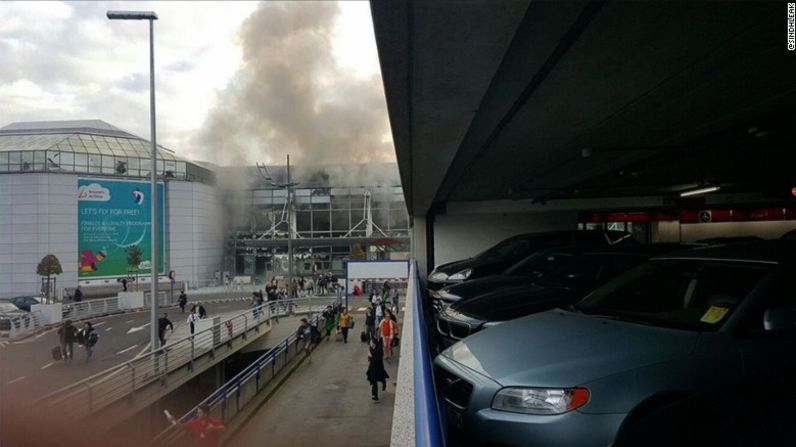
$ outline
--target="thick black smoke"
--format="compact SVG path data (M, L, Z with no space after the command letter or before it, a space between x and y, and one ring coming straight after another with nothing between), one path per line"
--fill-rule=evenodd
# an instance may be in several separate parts
M208 159L222 165L240 165L261 162L283 164L287 153L291 154L291 162L307 165L348 164L393 161L394 156L381 80L377 75L365 80L348 75L336 64L332 49L333 30L339 10L337 4L322 2L265 2L243 23L240 34L243 48L243 66L224 91L220 92L218 103L209 113L197 146L204 148Z

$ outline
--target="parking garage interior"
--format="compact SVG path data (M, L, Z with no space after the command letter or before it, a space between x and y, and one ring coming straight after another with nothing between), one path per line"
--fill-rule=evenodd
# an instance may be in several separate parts
M412 225L412 250L422 282L441 266L474 256L513 235L557 230L614 230L630 232L639 243L695 243L699 246L749 244L791 237L796 226L796 174L792 168L796 113L796 58L789 48L787 4L774 2L666 2L662 3L586 1L520 2L440 2L372 3L374 26L401 178ZM447 442L487 445L597 445L601 442L548 437L544 430L524 431L519 424L500 426L511 435L489 437L494 410L482 410L475 419L458 420L459 411L447 411ZM657 442L677 441L661 427L700 432L698 423L717 416L704 403L659 413L661 425L644 427L661 436ZM783 427L774 416L737 437L697 438L705 445L780 444ZM451 355L468 365L462 371L490 371L502 368L473 352L487 336L480 333L449 348ZM441 414L462 396L462 383L472 387L472 376L450 376L435 369ZM631 437L615 440L617 445L654 445L654 437ZM426 308L429 338L435 336L434 312ZM786 374L793 357L788 354L778 374ZM770 350L768 360L781 360L782 355ZM464 424L464 437L451 437ZM434 439L434 430L428 430L422 439ZM728 396L738 397L739 391L724 389ZM498 352L511 348L491 345Z

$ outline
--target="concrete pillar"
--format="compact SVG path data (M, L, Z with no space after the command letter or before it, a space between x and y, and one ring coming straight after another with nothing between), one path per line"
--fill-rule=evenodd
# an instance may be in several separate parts
M417 261L418 269L421 277L425 277L433 268L435 266L427 266L428 247L426 221L426 216L411 216L411 221L412 225L411 232L411 256Z
M39 304L31 305L31 314L40 319L38 324L43 325L56 324L62 321L62 303L55 303L53 304Z
M129 309L138 309L144 307L144 291L137 291L135 292L119 292L117 296L119 301L119 308L124 310Z

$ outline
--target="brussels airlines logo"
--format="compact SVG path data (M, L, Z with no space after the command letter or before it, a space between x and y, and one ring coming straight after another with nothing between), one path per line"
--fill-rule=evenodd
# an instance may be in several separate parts
M139 188L135 188L135 189L132 193L133 201L138 205L142 205L144 201L144 196L143 192L140 191Z
M109 189L105 188L97 183L90 183L92 184L80 186L78 190L78 201L97 201L106 202L111 199L111 195Z

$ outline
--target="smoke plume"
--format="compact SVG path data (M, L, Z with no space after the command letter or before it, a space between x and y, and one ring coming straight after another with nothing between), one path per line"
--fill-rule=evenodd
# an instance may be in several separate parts
M240 33L243 51L242 66L231 82L219 95L217 104L209 113L197 145L205 150L208 159L222 165L241 165L259 162L284 164L284 154L290 154L292 163L308 165L352 164L393 161L395 156L391 139L381 79L378 75L363 79L348 75L337 64L333 55L332 41L335 22L339 12L337 4L322 2L264 2L242 25Z

